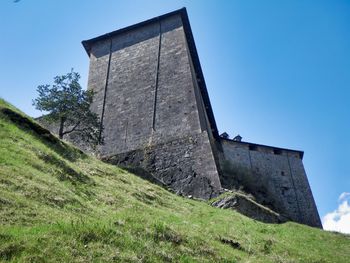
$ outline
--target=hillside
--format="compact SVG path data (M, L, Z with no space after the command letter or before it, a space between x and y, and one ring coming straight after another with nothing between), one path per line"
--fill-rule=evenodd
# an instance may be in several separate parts
M0 104L0 260L16 262L260 262L349 262L350 254L350 236L328 232L294 223L274 224L265 224L248 218L234 211L215 208L204 202L187 199L177 196L158 186L143 180L124 170L104 163L85 154L73 147L61 141L10 105L1 99Z

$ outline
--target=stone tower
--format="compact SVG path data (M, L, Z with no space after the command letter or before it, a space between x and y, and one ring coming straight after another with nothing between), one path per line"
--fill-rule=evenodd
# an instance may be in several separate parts
M198 198L208 199L218 195L222 191L222 187L229 189L243 189L254 197L256 201L272 209L289 220L317 227L322 226L302 162L303 152L228 139L219 136L186 11L185 8L88 40L82 42L90 58L88 88L96 92L92 108L100 117L104 128L103 132L105 143L100 149L101 158L110 163L141 168L143 175L171 188L179 194L192 195Z
M103 158L115 163L127 165L137 165L143 167L157 179L179 193L207 199L216 195L221 187L218 171L218 162L215 153L216 146L214 138L218 133L187 15L185 8L180 10L82 42L90 58L88 88L96 91L93 109L101 118L104 128L104 137L105 145L101 147L100 152Z

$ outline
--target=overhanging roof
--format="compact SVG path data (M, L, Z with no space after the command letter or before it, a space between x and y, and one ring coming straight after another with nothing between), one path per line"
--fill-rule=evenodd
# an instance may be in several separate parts
M88 40L81 41L88 55L90 56L91 47L95 42L113 37L119 34L150 24L154 23L174 15L179 15L181 16L185 34L186 36L187 42L194 67L197 76L196 76L199 88L201 92L207 114L210 123L211 129L215 138L219 138L218 130L216 124L210 101L199 59L192 32L189 21L187 13L186 8L181 8L181 9L147 20L115 31L105 34Z

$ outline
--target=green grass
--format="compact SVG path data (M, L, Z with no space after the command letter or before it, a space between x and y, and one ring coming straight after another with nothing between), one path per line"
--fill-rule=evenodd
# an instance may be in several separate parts
M182 198L139 178L120 168L103 163L52 137L28 122L33 123L32 119L15 120L8 112L15 112L24 115L4 101L0 99L0 260L14 262L349 262L350 254L350 237L293 223L277 225L260 223L230 210L223 210L212 207L203 202Z

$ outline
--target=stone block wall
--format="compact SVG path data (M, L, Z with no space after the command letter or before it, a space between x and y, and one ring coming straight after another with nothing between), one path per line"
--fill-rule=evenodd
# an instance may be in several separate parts
M192 195L199 198L209 198L220 192L221 187L219 178L216 155L213 150L214 140L197 78L198 73L193 64L193 55L189 49L188 41L183 22L182 12L153 20L153 21L116 34L112 34L95 41L89 41L90 69L88 87L96 93L92 109L100 115L103 120L105 144L99 149L101 157L114 163L127 164L137 164L134 159L142 159L142 166L157 179L181 194ZM152 166L144 160L153 159ZM124 156L128 161L123 160Z
M322 227L318 213L302 163L302 153L297 151L283 149L223 139L221 141L223 152L221 156L222 173L221 180L222 186L229 189L234 189L242 187L248 192L254 196L259 203L269 207L278 213L293 221L317 227Z
M101 148L101 155L106 156L112 154L134 150L147 145L150 141L159 142L166 141L168 137L176 137L201 131L198 109L195 97L195 93L185 35L182 25L181 17L177 15L103 40L93 44L91 50L89 80L88 87L96 92L93 108L103 119L105 146Z
M178 194L187 196L192 195L198 198L207 199L213 198L219 194L221 187L219 179L217 175L217 169L215 163L207 160L213 160L211 148L206 132L201 133L196 133L161 143L151 145L142 149L122 153L103 158L103 160L112 164L128 167L141 167L153 177L164 185L172 189Z
M152 123L154 96L154 82L155 78L158 46L157 25L147 26L134 32L130 32L100 41L92 45L90 56L90 66L88 88L96 92L92 109L100 115L103 120L105 145L100 149L103 156L120 152L132 150L147 144L152 131Z

